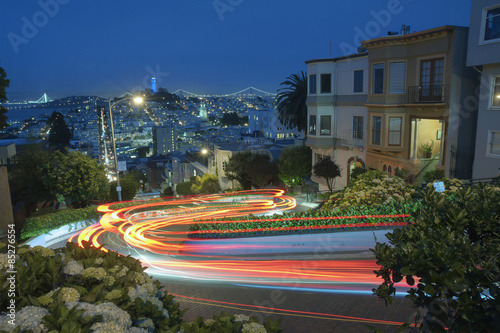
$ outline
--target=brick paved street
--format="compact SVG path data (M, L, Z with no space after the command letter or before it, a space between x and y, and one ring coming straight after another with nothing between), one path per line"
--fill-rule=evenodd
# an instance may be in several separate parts
M200 316L208 318L223 311L230 314L244 314L257 317L261 322L267 318L276 319L281 318L283 331L287 333L324 332L370 332L366 325L371 325L386 332L395 332L398 325L386 325L352 318L328 317L324 314L400 322L409 321L414 311L403 296L395 298L395 303L386 307L383 301L377 304L377 297L369 295L335 294L314 293L310 292L266 289L238 286L222 283L211 283L182 280L167 280L165 281L166 290L170 293L188 296L203 299L209 299L223 302L249 304L258 308L250 308L239 305L214 303L177 297L176 301L180 303L182 308L190 308L185 315L185 320L193 320ZM268 309L269 308L312 312L316 314L287 313L283 311Z

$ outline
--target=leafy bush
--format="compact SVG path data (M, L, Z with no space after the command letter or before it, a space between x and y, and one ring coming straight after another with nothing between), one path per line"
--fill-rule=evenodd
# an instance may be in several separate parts
M444 170L440 170L436 169L437 170L432 170L427 172L423 175L423 179L425 183L428 183L433 182L437 180L443 180L445 176L444 174Z
M18 247L14 265L17 272L16 285L16 327L14 332L59 332L64 333L83 332L114 332L135 333L162 332L231 332L238 333L256 331L276 333L281 332L279 322L269 321L262 325L258 324L254 318L249 318L243 315L230 315L222 314L206 320L200 317L195 322L184 322L182 318L184 312L162 288L161 284L146 274L139 260L110 251L104 252L85 243L83 249L72 243L67 243L66 247L54 250L38 246L31 248L27 246ZM6 282L8 262L7 245L0 242L0 279ZM7 309L12 297L8 297L9 284L0 284L0 309ZM9 318L6 313L0 313L0 333L9 332L14 328L7 322Z
M350 181L351 183L355 181L358 177L358 176L367 172L368 171L364 168L357 166L359 167L355 167L351 172L350 177Z
M62 210L55 213L31 217L26 219L26 223L21 232L21 239L27 239L31 237L35 237L49 232L62 226L77 222L86 221L90 221L90 223L96 223L101 213L97 212L95 207L86 207L88 208Z
M406 200L410 199L415 190L413 186L409 185L402 179L398 177L393 177L381 171L375 170L371 170L363 174L359 175L356 181L352 183L347 187L331 196L329 201L322 206L322 210L330 210L352 206L374 206L382 204L386 204L394 200Z
M439 181L443 181L446 190L445 194L451 194L458 191L460 189L470 186L470 182L468 181L462 180L455 178L450 179L444 177L439 180L436 180L427 184L427 187L434 187L434 185L433 184Z
M416 222L386 235L390 243L377 243L374 252L381 268L375 273L385 281L378 288L373 290L376 295L383 298L388 302L392 302L392 295L396 292L395 285L403 280L411 286L406 297L410 299L415 307L424 309L424 315L420 317L416 316L419 332L496 332L500 318L499 306L500 302L500 290L498 282L500 277L500 237L500 187L479 184L479 186L460 189L451 197L440 194L429 188L423 190L424 200L423 207L413 214Z

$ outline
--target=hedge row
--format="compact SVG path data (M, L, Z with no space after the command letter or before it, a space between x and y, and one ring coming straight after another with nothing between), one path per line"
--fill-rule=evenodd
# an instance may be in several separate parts
M188 237L193 238L215 238L242 237L264 235L274 235L293 232L293 233L300 232L300 230L294 230L295 227L305 227L310 229L305 232L318 231L324 231L325 229L346 230L344 229L355 230L352 226L365 227L370 223L377 222L405 222L412 221L413 218L407 216L372 218L367 216L404 215L411 214L417 212L422 205L421 200L410 200L408 201L394 201L386 205L366 207L367 206L342 208L335 211L330 211L310 210L305 212L293 213L275 214L271 217L267 216L257 216L251 215L240 218L228 218L205 221L198 221L190 227ZM354 218L344 218L342 217L358 216ZM283 230L269 229L271 228L280 228Z
M32 217L26 219L26 222L21 232L20 238L23 240L41 235L49 232L62 226L77 222L88 221L92 223L97 222L101 214L97 212L96 207L86 207L88 208L74 209L67 209L59 211L55 213Z

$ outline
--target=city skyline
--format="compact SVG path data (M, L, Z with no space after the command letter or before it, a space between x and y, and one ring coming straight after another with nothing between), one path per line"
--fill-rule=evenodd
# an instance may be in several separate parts
M297 1L282 3L268 3L263 1L221 0L210 2L184 3L149 2L133 7L131 2L120 3L120 9L113 3L102 3L95 1L81 2L66 0L43 0L29 4L9 3L9 10L0 14L3 35L0 39L0 66L4 68L11 83L6 95L11 99L41 96L44 92L53 98L75 95L117 96L127 91L151 88L151 77L155 77L157 86L173 91L183 89L201 94L229 93L243 89L250 85L274 93L289 74L307 70L304 60L342 56L354 53L362 40L386 36L388 31L399 31L402 24L411 25L411 33L445 25L469 26L470 0L434 2L426 1L392 0L373 3L366 0L340 4L317 0L310 2L305 6Z

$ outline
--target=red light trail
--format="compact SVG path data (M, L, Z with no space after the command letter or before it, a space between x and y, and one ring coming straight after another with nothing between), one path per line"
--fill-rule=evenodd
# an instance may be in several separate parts
M306 230L330 228L397 226L406 224L406 222L384 222L379 219L398 217L407 217L407 215L378 215L347 217L320 217L242 220L238 218L251 214L256 215L278 213L296 208L295 198L286 196L282 190L254 190L212 195L194 196L187 198L171 198L157 202L139 202L135 205L114 210L110 208L112 204L99 206L98 210L104 214L99 223L91 226L81 232L77 237L77 242L81 247L83 241L90 241L96 247L105 244L119 242L118 248L127 248L147 266L151 274L201 280L213 280L237 283L246 283L284 288L312 288L320 290L341 290L345 291L362 290L367 292L380 283L373 273L378 267L374 260L328 260L324 252L330 252L329 244L318 250L317 246L303 247L311 252L306 260L277 260L270 258L262 258L268 251L272 253L272 249L287 247L286 243L274 242L270 244L267 237L247 238L243 240L233 239L229 242L222 243L217 239L205 239L187 238L187 234L225 232L250 232L266 230ZM253 228L246 230L212 230L192 232L187 231L190 224L197 223L214 223L214 219L229 218L233 220L220 223L257 222L283 220L346 220L359 217L379 220L373 223L351 224L346 223L315 226L268 228ZM258 250L261 257L252 257L238 254Z

